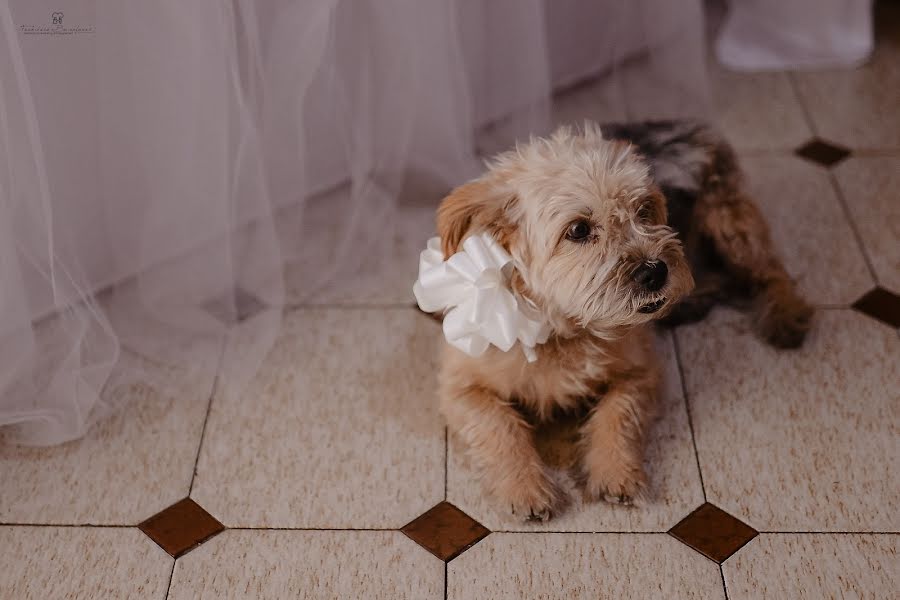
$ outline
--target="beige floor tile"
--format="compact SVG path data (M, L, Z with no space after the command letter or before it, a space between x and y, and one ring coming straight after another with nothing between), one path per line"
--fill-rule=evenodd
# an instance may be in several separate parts
M343 599L426 600L443 598L443 563L399 532L366 531L227 531L179 560L173 576L169 600L235 599L244 598L280 600L286 598L311 599L339 598Z
M819 135L834 142L856 148L900 148L900 112L897 108L900 91L900 7L896 3L878 2L876 13L876 49L868 64L856 69L837 69L794 74L799 93L807 107Z
M741 73L730 71L711 60L710 67L711 86L715 108L715 120L730 143L739 150L756 150L795 149L810 139L812 134L804 118L803 110L793 89L788 75L784 73Z
M897 192L900 188L900 157L889 157L851 158L836 167L835 174L852 217L880 283L896 292L900 292L900 200Z
M761 531L900 531L900 483L894 466L900 457L900 405L897 401L897 384L900 379L900 340L893 330L852 310L821 310L803 349L794 352L776 351L748 333L745 316L719 308L702 324L679 329L678 336L701 466L709 501Z
M523 523L484 493L482 487L458 443L451 443L448 464L448 500L490 529L532 531L543 529L558 531L666 531L703 502L703 497L673 348L668 332L657 337L658 352L665 367L665 384L661 392L661 415L651 431L645 461L650 480L650 501L643 507L622 507L601 502L584 504L580 491L574 483L570 470L577 464L574 446L577 435L577 423L568 421L558 426L542 427L538 430L539 448L547 463L553 465L555 476L571 497L572 503L546 525Z
M874 285L861 252L825 170L794 157L778 156L742 157L741 164L747 174L748 190L759 204L771 229L773 240L788 271L797 281L801 292L811 303L819 305L838 304L850 304Z
M0 575L0 597L6 599L29 600L102 598L164 600L173 559L137 529L32 527L0 526L0 545L3 555L3 566Z
M780 598L796 600L819 600L825 598L883 599L895 597L900 585L900 546L897 535L808 535L765 534L758 537L722 566L730 600L748 600L762 598Z
M125 351L104 391L104 397L123 406L118 413L94 426L82 439L55 447L35 448L0 445L0 521L24 523L97 524L136 524L187 495L199 446L202 427L212 387L213 373L162 366Z
M462 600L488 598L495 600L530 598L555 599L589 598L644 599L649 598L714 600L724 598L722 583L717 565L668 535L517 533L494 533L448 564L448 600Z
M217 393L213 402L192 497L226 525L294 527L400 527L443 499L444 429L437 411L435 371L441 328L429 318L411 309L301 309L285 315L281 334L253 380L239 394ZM251 339L235 338L235 348L254 345ZM255 332L248 328L243 334L252 339Z

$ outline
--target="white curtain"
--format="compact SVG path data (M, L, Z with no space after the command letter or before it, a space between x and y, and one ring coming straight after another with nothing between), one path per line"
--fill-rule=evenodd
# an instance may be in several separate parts
M730 0L728 13L716 43L717 58L725 65L736 70L756 71L798 69L822 69L858 66L868 59L874 48L873 15L873 0L815 0L816 3L778 0Z
M13 443L52 444L77 438L116 407L116 399L102 393L110 377L142 379L122 353L137 353L146 360L187 366L237 393L273 344L284 307L316 300L322 290L388 261L409 196L430 212L445 191L479 172L478 148L501 148L530 133L543 134L555 121L552 91L595 77L604 108L591 116L613 119L703 115L707 109L703 15L699 0L220 0L49 0L0 0L0 439ZM254 334L233 357L220 353L224 337L237 334L248 307L254 307Z

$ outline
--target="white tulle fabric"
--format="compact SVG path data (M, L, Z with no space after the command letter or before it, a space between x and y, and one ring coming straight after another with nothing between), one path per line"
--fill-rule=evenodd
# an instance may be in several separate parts
M550 328L525 301L516 297L509 289L510 272L514 267L512 257L487 233L467 237L463 244L463 249L444 261L439 237L431 238L420 256L419 275L413 289L419 307L425 312L444 312L443 329L446 340L453 346L473 357L481 356L491 344L506 352L518 341L528 361L533 363L536 359L535 346L547 340Z
M730 0L728 13L716 43L717 58L724 64L733 69L750 71L837 68L854 67L867 60L874 48L873 15L873 0L815 0L814 6L809 2L774 0Z
M703 114L707 104L701 0L570 1L542 0L466 0L435 2L399 0L146 0L0 0L0 441L49 445L77 438L130 395L110 392L128 380L165 388L165 378L145 376L140 369L171 365L192 371L222 394L239 394L280 332L283 308L317 300L332 285L378 274L379 265L390 265L402 240L398 227L411 203L430 212L445 191L479 172L479 151L499 149L528 134L544 134L554 122ZM552 90L595 76L602 82L583 107L560 114L551 101ZM88 31L66 35L31 35L28 26L47 27L56 11L65 13L61 27ZM247 321L240 320L247 297L265 308Z

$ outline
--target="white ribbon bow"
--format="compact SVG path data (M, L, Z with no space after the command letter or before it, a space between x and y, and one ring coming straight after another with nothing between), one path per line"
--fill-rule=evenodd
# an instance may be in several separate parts
M463 249L444 261L439 237L431 238L420 255L419 276L413 288L419 307L426 312L447 311L443 321L444 336L451 345L473 357L479 357L491 343L503 351L509 351L517 340L521 342L527 361L532 362L536 360L535 346L546 341L549 335L549 325L525 312L535 313L511 293L507 284L512 265L512 258L489 234L484 233L469 237L463 244Z

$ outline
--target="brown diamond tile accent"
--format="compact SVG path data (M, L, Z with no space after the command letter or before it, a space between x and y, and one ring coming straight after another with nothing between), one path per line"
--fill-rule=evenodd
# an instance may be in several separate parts
M705 503L672 528L668 533L672 536L718 563L722 563L744 545L757 536L758 532L751 527L717 507L709 503Z
M491 531L448 502L444 501L438 504L402 528L402 532L441 560L448 562L488 535Z
M895 328L900 327L900 296L892 292L880 287L879 286L867 293L854 303L851 307L869 316L879 320Z
M840 162L850 155L851 151L843 147L831 143L820 138L814 138L794 151L796 155L826 167L830 167Z
M255 296L241 288L237 288L232 292L228 292L204 305L205 310L224 323L231 324L243 321L264 309L266 305Z
M224 526L190 498L185 498L143 522L138 527L155 542L173 557L177 558L224 530Z

